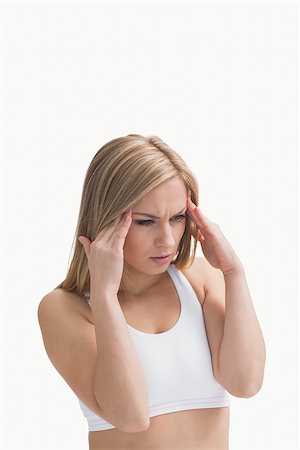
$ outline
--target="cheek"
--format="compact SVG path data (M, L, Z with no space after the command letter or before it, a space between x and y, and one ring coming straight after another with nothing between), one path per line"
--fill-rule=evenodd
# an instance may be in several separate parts
M132 234L130 230L129 230L125 238L124 245L124 249L130 248L132 246L133 240L133 232Z
M145 241L145 236L150 236L151 234L151 230L145 226L138 225L136 224L132 224L129 229L127 234L126 239L127 240L131 242L140 241Z
M144 243L145 245L145 238L144 234L140 232L133 226L131 226L126 236L124 244L124 251L131 252L136 252Z
M182 222L184 223L181 223L176 232L176 235L180 235L180 239L182 237L185 231L186 227L186 222Z

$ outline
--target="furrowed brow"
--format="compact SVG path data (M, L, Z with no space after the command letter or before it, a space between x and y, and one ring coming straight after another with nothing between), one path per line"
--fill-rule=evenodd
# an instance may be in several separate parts
M155 218L155 219L159 219L160 218L156 216L148 213L136 212L132 212L132 214L136 214L141 215L148 217ZM182 210L175 214L173 215L175 216L180 214L184 212L185 212L186 208L185 206Z

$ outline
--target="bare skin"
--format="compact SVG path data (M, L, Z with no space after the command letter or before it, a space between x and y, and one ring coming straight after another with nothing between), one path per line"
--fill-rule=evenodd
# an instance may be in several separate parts
M203 307L204 318L215 377L230 392L240 397L251 397L261 384L265 357L263 339L253 310L239 259L218 226L205 217L189 198L185 207L186 193L185 186L177 179L170 179L146 195L131 211L136 220L129 216L114 227L100 232L95 241L91 243L87 237L82 238L88 261L92 288L95 281L101 288L100 294L92 308L101 300L101 292L108 292L119 300L118 315L121 308L128 325L145 333L158 334L169 330L177 323L180 313L178 294L169 274L154 265L153 257L174 256L184 232L186 212L190 215L198 230L194 235L200 240L204 257L195 259L190 268L182 271L194 290L199 302ZM135 425L126 427L121 424L111 430L89 432L89 450L228 450L229 418L229 407L210 408L176 411L149 418L146 406L146 387L142 375L136 385L143 388L135 392L130 382L119 396L123 383L116 379L115 384L106 381L115 374L126 374L126 357L133 349L129 344L119 351L120 365L113 371L107 357L107 377L100 390L110 417L117 417L111 397L121 400L126 396L118 415L124 417L122 411L130 412L126 423ZM88 342L83 344L69 322L69 327L76 336L69 340L68 327L61 332L62 348L70 350L71 356L66 363L65 352L53 345L56 336L52 326L57 322L48 323L47 312L59 322L62 314L55 314L55 309L45 300L40 312L41 325L45 325L45 336L50 354L74 392L84 392L95 411L104 416L105 408L100 409L101 401L95 399L95 381L100 382L103 378L94 376L95 372L89 354L97 361L97 350L93 341L93 327L98 324L86 299L79 294L57 297L68 305L67 314L75 309L82 315L80 321L90 331L82 334ZM114 351L119 350L123 340L132 345L123 318L119 327L115 327L112 342L123 332ZM77 348L88 369L89 380L82 380L83 371L76 353ZM253 355L255 370L244 363L245 349ZM249 337L245 331L244 309L253 332ZM129 364L127 380L131 381L132 368ZM136 369L134 381L143 372ZM100 323L105 327L103 316L98 315ZM119 429L127 430L145 430L138 432L124 432ZM123 280L123 260L127 266ZM155 220L140 220L140 217L150 217ZM227 320L233 326L226 327L225 312ZM240 307L234 315L234 304ZM236 339L236 328L242 338ZM225 311L225 295L229 306ZM74 370L70 376L69 362ZM110 334L105 333L103 343ZM104 395L110 386L109 396ZM70 342L75 342L75 347L70 347ZM238 364L235 360L238 353L239 357ZM84 391L88 383L89 392ZM66 311L65 307L58 312Z
M120 286L121 263L118 267L118 276L110 280L110 289L118 293L118 299L127 323L133 327L146 333L161 333L173 327L177 321L180 313L178 294L168 273L163 273L149 260L151 256L174 255L185 230L185 220L183 214L188 210L193 221L198 223L191 203L187 202L186 185L175 176L155 188L133 206L130 227L124 225L124 233L120 235L123 240L126 230L126 239L123 246L127 275L123 286ZM221 407L179 411L151 417L149 427L143 431L132 433L122 432L117 428L89 433L89 450L177 450L228 450L229 407ZM182 271L193 287L200 303L203 304L206 291L204 287L204 267L197 266L197 270L189 269ZM112 269L108 270L105 263L106 274L104 278L102 269L98 274L104 255L99 254L100 262L91 264L90 270L100 284L99 277L103 277L101 284L106 282L107 276L112 278ZM82 312L88 321L93 322L91 310L86 300L80 299ZM206 233L206 251L216 268L215 256L210 247L209 234ZM212 327L221 328L220 320L210 324L210 330ZM203 244L205 239L198 227L198 237ZM218 336L220 330L216 329L212 336ZM142 218L146 224L139 223ZM144 220L150 218L155 220ZM203 233L208 229L204 228Z
M134 433L125 433L116 428L102 431L89 432L89 450L183 450L228 450L228 440L230 416L228 407L187 410L165 414L150 418L150 427L145 431ZM173 327L177 321L180 313L178 294L167 272L156 287L151 288L147 296L143 295L143 299L136 297L125 298L124 294L118 296L122 310L128 324L141 331L148 333L160 333ZM190 269L181 270L193 287L201 304L204 299L204 281L199 274L196 280ZM80 310L89 321L93 323L91 311L87 302L77 297Z

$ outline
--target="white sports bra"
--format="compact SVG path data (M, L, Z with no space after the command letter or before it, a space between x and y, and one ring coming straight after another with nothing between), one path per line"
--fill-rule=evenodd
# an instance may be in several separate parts
M206 408L226 407L231 405L229 394L216 380L213 374L210 350L208 344L203 314L201 305L190 283L180 270L170 263L167 270L176 288L181 305L180 315L175 325L170 329L162 333L152 334L140 331L127 324L128 330L132 337L143 367L148 389L149 407L149 418L164 414L184 410ZM89 431L98 431L115 428L115 426L94 413L78 398L81 409L88 422ZM87 291L85 295L90 305Z

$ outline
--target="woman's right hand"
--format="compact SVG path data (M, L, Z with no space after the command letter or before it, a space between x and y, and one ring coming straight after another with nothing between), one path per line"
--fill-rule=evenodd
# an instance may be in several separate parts
M99 232L94 241L91 242L86 236L79 236L78 240L82 244L87 257L90 276L90 285L101 287L101 291L117 295L120 285L124 266L123 257L123 249L125 240L132 221L132 208L119 217L113 225L106 227Z

